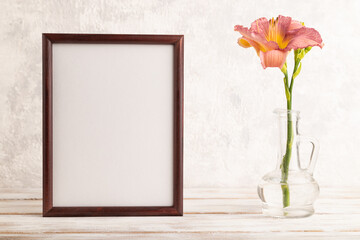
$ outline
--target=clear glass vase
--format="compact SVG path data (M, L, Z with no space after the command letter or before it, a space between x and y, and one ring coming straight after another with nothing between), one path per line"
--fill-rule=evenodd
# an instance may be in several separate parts
M298 111L291 111L278 109L274 111L277 118L279 135L277 164L275 169L263 176L258 186L258 194L262 202L262 209L264 214L272 217L291 218L311 216L314 212L313 204L319 194L319 186L313 177L313 173L318 153L318 142L313 138L300 135L298 130L298 126L300 118ZM311 144L312 150L308 155L307 159L300 159L300 148L303 143Z

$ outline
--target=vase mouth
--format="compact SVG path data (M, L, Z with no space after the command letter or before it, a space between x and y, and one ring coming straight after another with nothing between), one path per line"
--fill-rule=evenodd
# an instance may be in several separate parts
M296 110L291 110L278 108L274 110L273 113L279 116L287 116L287 114L296 115L294 116L300 117L300 111Z

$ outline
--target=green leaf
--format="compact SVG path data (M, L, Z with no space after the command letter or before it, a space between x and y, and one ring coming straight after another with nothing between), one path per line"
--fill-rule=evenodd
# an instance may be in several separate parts
M313 48L310 46L306 48L305 49L305 54L306 54Z
M311 46L303 49L298 49L294 50L294 58L296 62L298 59L298 61L302 60L305 56L312 48Z
M287 63L285 62L281 70L285 76L287 73Z
M290 92L287 84L287 80L285 76L284 78L285 93L286 97L286 98L289 102L290 98Z
M293 75L293 79L295 79L299 74L301 70L302 63L300 61L299 66L300 67L298 67Z
M294 51L295 55L295 61L297 60L301 61L300 60L304 58L305 54L306 54L304 49L297 49L297 50L296 54Z

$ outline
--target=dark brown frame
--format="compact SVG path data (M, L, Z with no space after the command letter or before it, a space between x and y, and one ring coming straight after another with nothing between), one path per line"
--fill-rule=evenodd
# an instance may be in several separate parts
M43 44L43 216L48 217L73 216L172 216L183 216L183 87L184 35L129 35L107 34L53 34L45 33L42 38ZM174 167L173 171L174 179L173 206L169 207L168 206L148 207L149 206L137 207L118 206L110 207L53 207L53 160L52 155L53 149L52 138L53 140L52 121L52 84L53 80L52 71L52 43L93 43L144 44L170 44L174 45L174 122L174 127L173 131L174 137L174 156L173 154Z

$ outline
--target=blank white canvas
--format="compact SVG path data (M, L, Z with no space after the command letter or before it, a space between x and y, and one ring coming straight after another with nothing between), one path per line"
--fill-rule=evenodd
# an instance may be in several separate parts
M68 206L173 206L173 201L173 49L173 45L121 44L53 44L53 207Z

